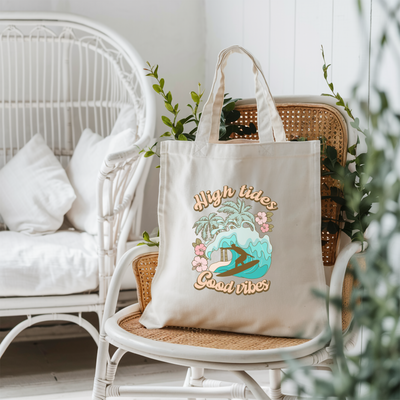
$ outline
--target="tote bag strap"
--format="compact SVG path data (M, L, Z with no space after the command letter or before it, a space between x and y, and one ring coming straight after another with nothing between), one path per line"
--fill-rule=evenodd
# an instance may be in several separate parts
M196 142L201 143L218 143L219 135L220 116L223 105L225 86L225 76L224 72L229 56L233 53L238 53L246 55L250 58L253 63L253 71L255 84L258 113L258 125L259 139L260 143L265 143L274 141L274 135L276 141L286 141L286 137L282 122L278 113L273 99L259 62L245 49L236 44L221 51L218 57L213 83L209 97L203 109L202 116L196 136ZM217 92L214 98L217 82L218 82Z

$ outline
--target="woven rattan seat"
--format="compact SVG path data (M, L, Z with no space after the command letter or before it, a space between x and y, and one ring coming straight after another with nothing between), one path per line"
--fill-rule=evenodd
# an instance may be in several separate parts
M160 329L148 329L141 325L139 321L141 314L140 312L134 312L120 321L119 326L130 333L147 339L175 344L217 349L236 350L264 350L281 348L294 346L308 342L308 339L302 339L243 334L194 328L167 327Z

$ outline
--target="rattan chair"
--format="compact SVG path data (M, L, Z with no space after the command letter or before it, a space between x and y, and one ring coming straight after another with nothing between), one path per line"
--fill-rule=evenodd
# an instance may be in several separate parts
M161 329L146 329L139 322L140 315L151 300L151 283L157 268L158 252L144 246L130 250L123 256L113 277L106 303L104 322L102 326L93 393L93 399L102 400L109 396L158 397L194 398L275 399L295 399L296 397L283 395L281 391L281 369L287 367L287 358L297 359L304 366L322 366L329 368L334 362L332 355L335 344L332 338L322 343L317 339L304 339L260 336L199 329L168 327ZM303 137L314 139L324 135L328 144L337 148L339 162L344 165L346 160L348 127L346 119L336 108L329 104L321 104L321 97L315 98L277 98L277 108L282 118L288 139ZM357 330L351 324L352 316L347 309L353 285L352 275L346 272L350 258L361 248L360 243L353 242L347 245L339 252L339 234L323 231L322 235L323 243L323 260L330 284L330 296L342 298L342 311L330 306L329 311L329 322L331 330L338 329L343 331L345 346L350 347L355 344ZM183 387L137 386L116 386L113 382L119 361L127 351L157 360L188 367L187 375ZM137 282L139 302L115 313L116 300L124 271L132 265ZM207 379L204 375L204 368L231 371L243 384L224 382ZM248 125L251 121L257 125L257 112L256 107L251 101L238 106L242 116L240 123ZM263 388L246 372L252 370L270 370L270 388ZM322 200L322 216L326 218L337 218L341 207L329 200ZM322 196L332 182L330 177L323 176L322 181ZM116 346L118 350L109 358L109 344ZM258 139L255 133L248 140ZM333 272L329 280L332 266Z
M82 312L96 312L100 320L103 314L107 290L118 259L124 252L128 236L132 228L139 235L145 183L151 162L139 156L138 149L147 145L154 137L155 117L155 102L152 90L143 70L144 64L140 56L129 42L105 26L80 16L60 13L11 12L0 14L0 169L39 131L49 146L65 168L71 158L83 129L88 128L104 137L110 135L120 110L125 106L133 109L136 116L138 140L137 147L109 155L105 158L98 174L97 188L98 246L98 287L77 294L72 286L68 295L9 296L4 298L0 292L0 317L25 316L29 317L13 328L0 344L0 357L18 334L34 324L52 320L61 320L75 323L86 329L97 343L99 337L97 330L81 316ZM108 199L107 211L102 206L103 199Z

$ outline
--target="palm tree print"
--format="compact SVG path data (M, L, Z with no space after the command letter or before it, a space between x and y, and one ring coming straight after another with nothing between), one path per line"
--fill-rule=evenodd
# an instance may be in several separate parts
M222 204L218 211L228 214L228 216L225 221L225 226L233 225L238 228L242 226L243 223L247 223L254 228L255 220L254 215L249 212L252 206L247 206L244 201L238 198L237 203L230 201L228 201Z
M195 232L197 236L201 231L201 236L205 242L210 241L215 235L215 230L222 229L224 225L224 219L215 213L212 213L207 216L201 217L193 226L193 228L196 228Z

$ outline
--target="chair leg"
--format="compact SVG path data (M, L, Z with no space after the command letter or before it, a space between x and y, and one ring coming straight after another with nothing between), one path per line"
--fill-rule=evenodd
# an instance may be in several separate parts
M104 337L100 337L97 356L95 376L93 389L92 396L92 400L106 400L106 388L110 383L107 378L107 370L109 355L109 345Z
M192 379L197 380L202 380L204 377L204 368L192 367L188 369L184 383L184 387L192 387L191 381ZM189 400L197 400L192 398L191 398L186 399ZM198 400L204 400L206 399L196 399Z
M281 370L277 369L278 370L271 370L269 371L270 383L271 396L271 400L278 400L282 399L283 396L281 390Z

